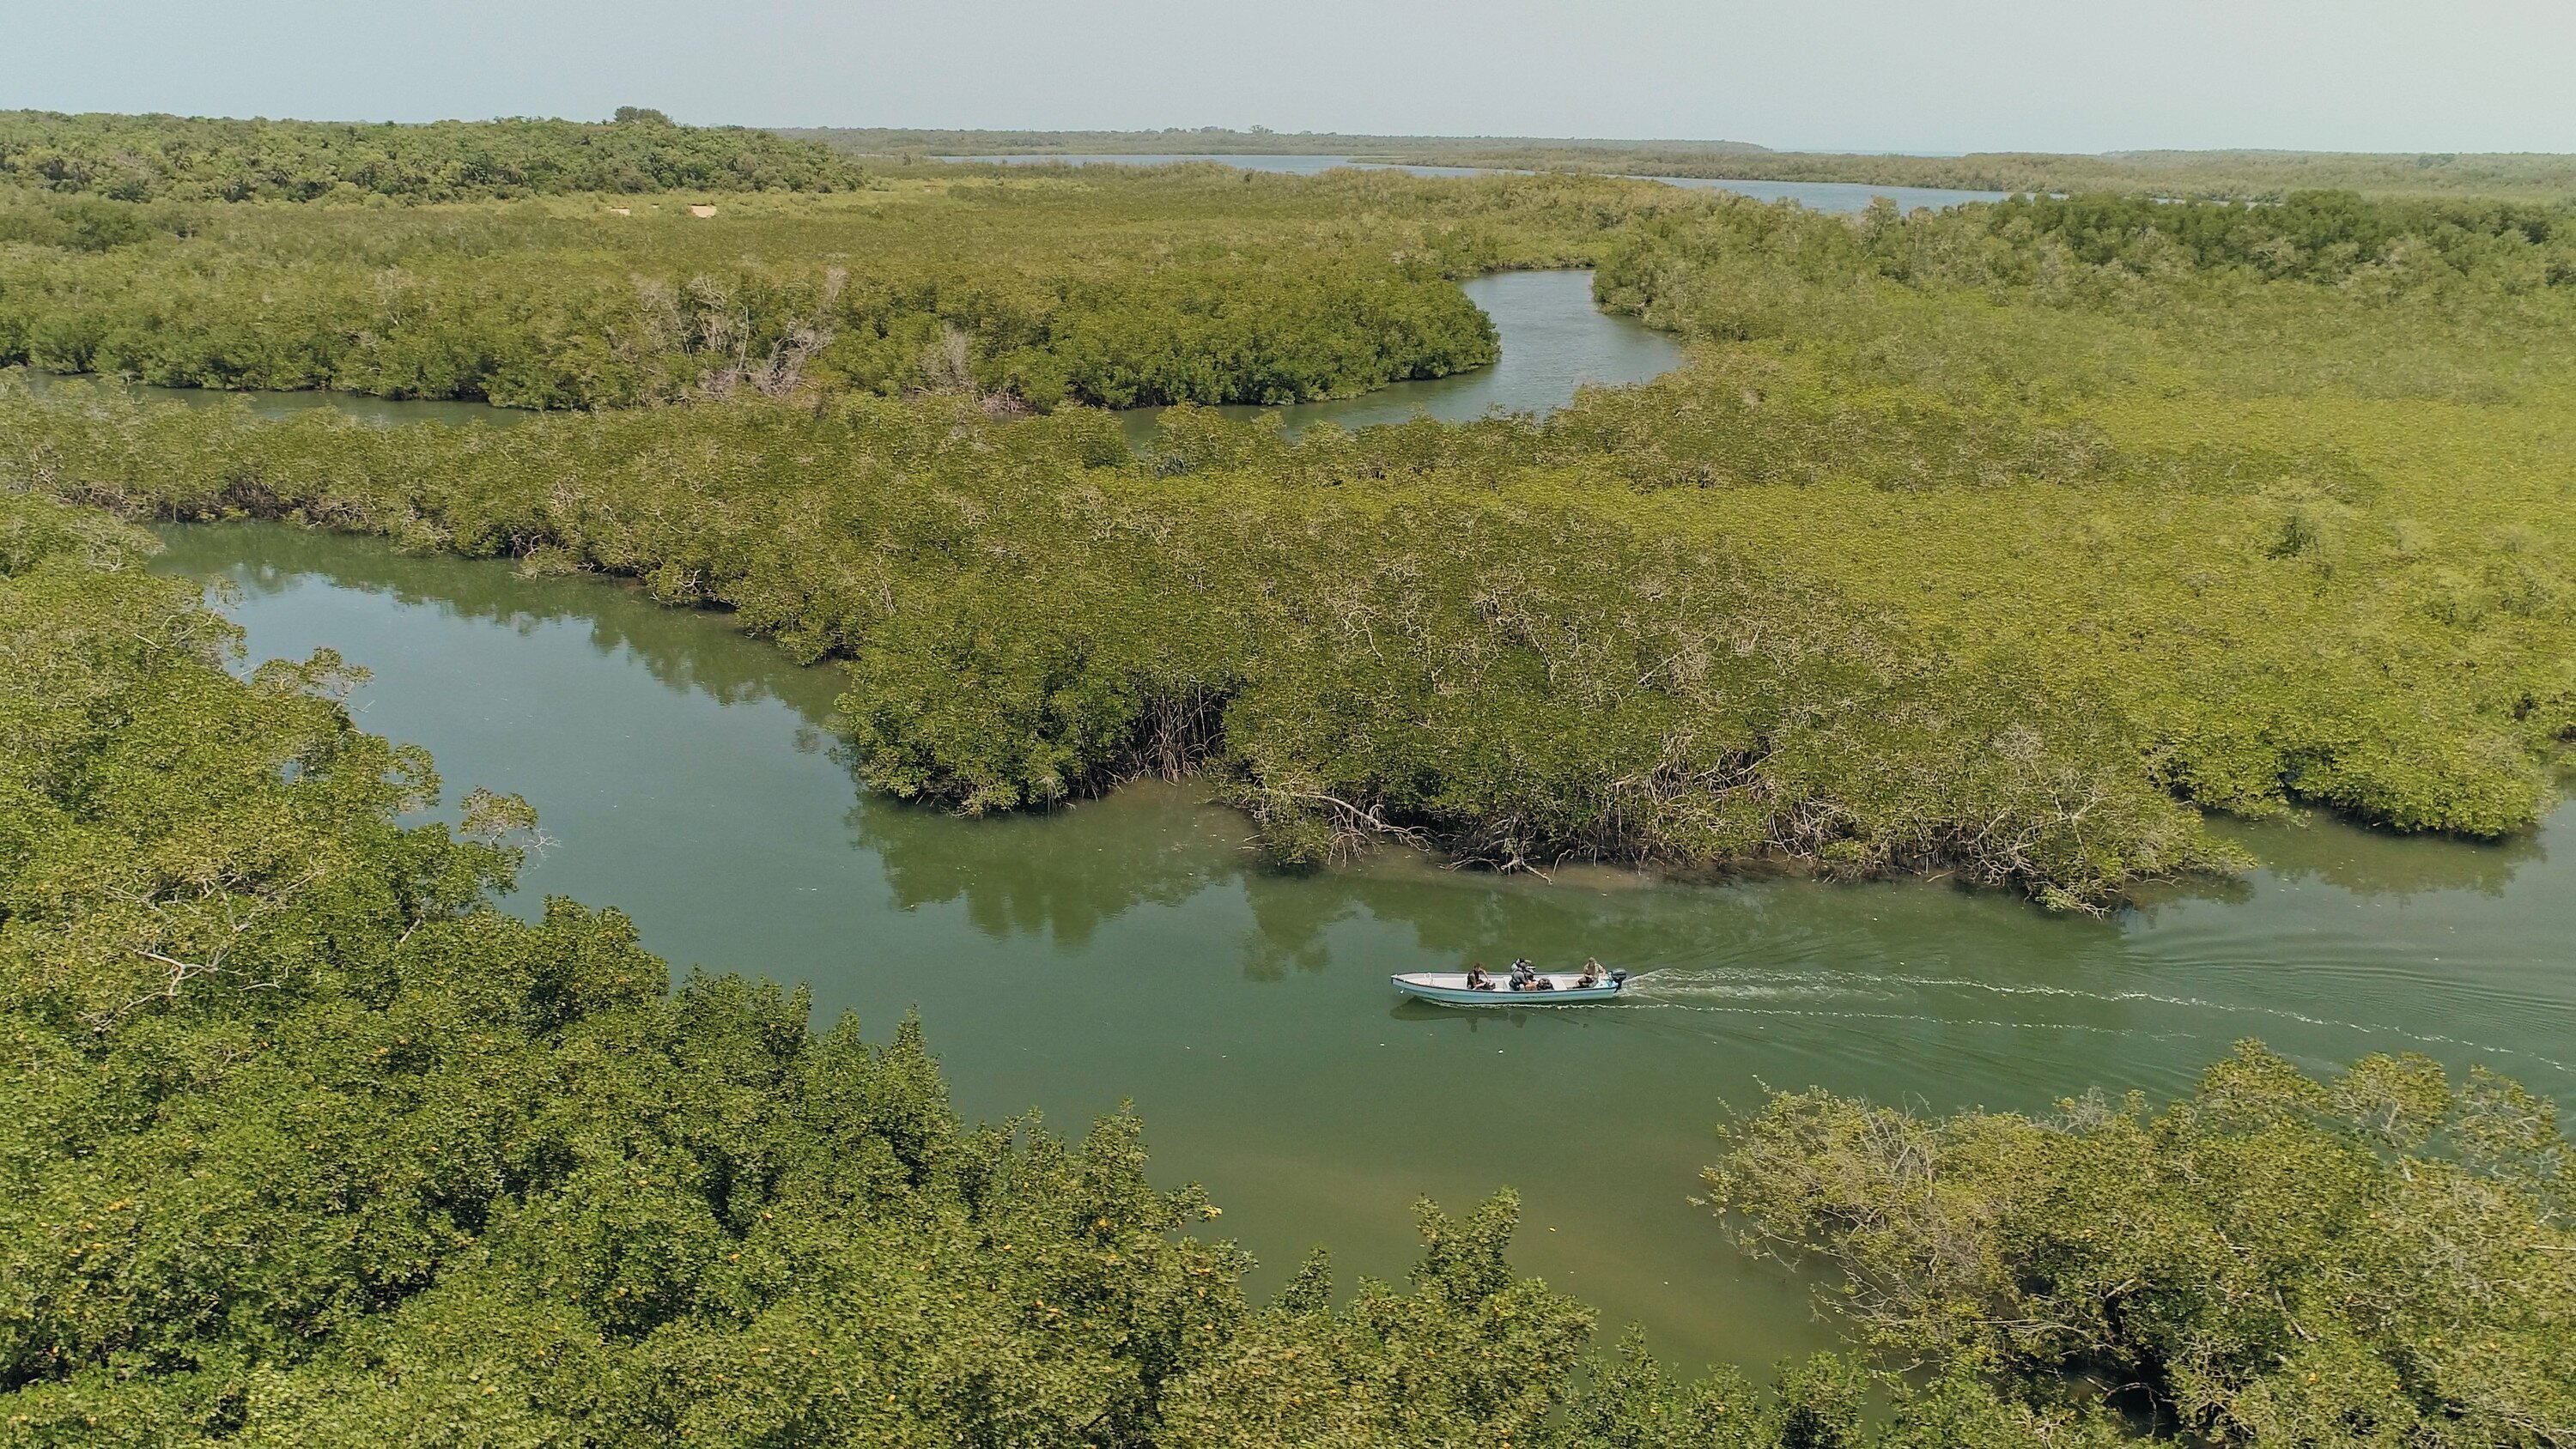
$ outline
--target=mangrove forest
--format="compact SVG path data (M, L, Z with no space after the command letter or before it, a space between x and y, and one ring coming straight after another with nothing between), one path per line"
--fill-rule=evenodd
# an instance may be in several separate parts
M729 623L835 678L830 750L858 790L978 819L1059 810L1154 776L1230 807L1261 873L1357 872L1396 855L1483 880L1606 866L1690 889L1929 878L2008 900L2039 929L2093 929L2161 887L2224 895L2258 866L2242 824L2318 816L2430 840L2525 839L2557 805L2576 703L2576 206L2523 185L2285 187L2256 199L2175 199L2144 161L2072 175L1948 160L1925 174L2035 195L1854 217L1575 170L1463 177L1171 167L1014 168L874 154L626 109L613 120L370 125L0 113L0 366L0 465L0 1002L12 1055L0 1149L0 1442L36 1445L625 1444L1930 1449L2133 1443L2539 1449L2576 1444L2576 1157L2548 1091L2398 1046L2325 1063L2223 1042L2189 1091L2106 1093L2073 1079L2050 1110L1939 1110L1810 1088L1673 1109L1725 1125L1673 1173L1715 1242L1808 1286L1839 1347L1773 1364L1686 1368L1509 1259L1521 1199L1416 1204L1420 1257L1402 1281L1340 1271L1324 1249L1273 1281L1225 1231L1225 1204L1146 1157L1146 1120L1110 1105L1081 1131L959 1112L936 1056L942 1023L818 1014L791 962L674 970L613 902L518 893L547 844L538 810L362 726L366 657L251 658L219 592L148 566L163 531L241 519L622 588ZM1238 416L1492 366L1502 344L1461 281L1584 266L1600 307L1679 340L1679 369L1537 412L1348 429ZM204 394L303 391L489 402L521 418L393 425ZM2213 195L2295 174L2212 159ZM1166 407L1140 448L1117 410Z

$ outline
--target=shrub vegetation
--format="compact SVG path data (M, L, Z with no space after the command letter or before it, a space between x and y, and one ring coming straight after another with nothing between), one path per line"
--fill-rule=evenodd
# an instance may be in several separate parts
M1819 1092L1780 1095L1738 1124L1730 1153L1706 1178L1753 1250L1832 1264L1830 1299L1869 1340L1904 1357L1984 1364L2022 1382L2075 1373L2129 1388L2205 1442L2255 1444L2556 1445L2576 1431L2576 1160L2549 1104L2483 1071L2456 1085L2426 1059L2374 1057L2321 1082L2251 1043L2209 1070L2194 1097L2153 1109L2142 1098L2069 1100L2051 1120L1979 1112L1933 1121Z
M838 196L764 195L723 199L713 216L693 216L683 195L373 209L132 203L0 188L0 362L209 388L336 388L390 397L477 398L524 408L598 408L746 394L974 392L1006 411L1062 404L1281 403L1340 396L1492 362L1495 335L1452 279L1498 268L1584 261L1629 217L1706 203L1667 190L1564 177L1465 189L1384 173L1348 173L1317 182L1208 168L1138 174L1105 168L1070 176L899 176L882 190Z
M866 184L865 173L829 148L749 128L677 126L659 111L628 107L607 124L533 118L403 124L0 111L0 184L135 202L160 199L295 202L381 199L410 203L592 192L846 191Z
M2568 235L2553 211L2312 196L2255 209L2080 198L1851 221L1592 180L1292 179L1188 171L757 198L706 221L540 201L384 211L24 195L8 201L0 317L40 362L198 356L218 382L381 380L380 391L698 403L478 429L142 404L109 389L0 396L0 1001L13 1053L0 1138L0 1433L24 1443L668 1442L1118 1445L2096 1446L2162 1424L2217 1444L2562 1446L2576 1440L2571 1150L2548 1107L2506 1082L2378 1058L2320 1082L2249 1045L2186 1100L1925 1120L1817 1093L1781 1095L1739 1123L1709 1192L1756 1248L1819 1262L1856 1345L1777 1376L1673 1379L1634 1340L1596 1360L1588 1309L1508 1268L1509 1195L1456 1219L1427 1206L1413 1279L1339 1294L1321 1257L1259 1305L1203 1194L1149 1183L1135 1121L1112 1116L1079 1141L955 1118L919 1028L812 1030L803 999L733 977L671 982L616 911L557 900L533 923L494 910L535 821L523 801L469 792L456 827L419 821L440 787L428 758L354 729L335 656L229 671L233 634L187 583L150 576L129 520L255 515L635 581L667 603L723 606L800 658L843 661L853 759L876 785L978 811L1041 805L1139 771L1197 772L1252 813L1284 866L1395 837L1507 868L1599 855L1695 871L1768 858L1844 874L1937 866L2063 905L2107 905L2139 878L2231 864L2198 814L2320 802L2396 827L2494 836L2534 820L2576 715ZM1477 355L1448 278L1496 265L1595 260L1601 297L1692 341L1686 369L1549 416L1306 434L1179 408L1143 459L1086 399L1310 395Z
M10 402L9 464L27 485L156 517L268 514L643 579L666 600L726 605L802 657L851 660L856 757L876 784L978 810L1045 804L1141 770L1211 769L1286 865L1312 865L1373 836L1429 842L1506 869L1595 856L1697 870L1768 858L1844 873L1939 867L2065 905L2108 905L2135 879L2231 865L2196 810L2264 814L2309 801L2394 827L2492 837L2527 828L2550 801L2548 762L2576 730L2567 407L2576 242L2564 211L2305 192L2263 207L2089 196L1844 219L1655 187L1558 177L1477 181L1104 168L1078 175L983 177L854 198L763 198L737 218L614 215L540 202L380 213L19 200L0 293L0 345L49 367L116 367L153 380L356 385L377 392L593 403L691 398L740 404L604 415L493 435ZM1151 461L1132 460L1099 415L993 419L1062 403L1308 397L1489 358L1492 331L1445 279L1477 268L1594 259L1601 300L1694 341L1692 365L1651 387L1591 393L1553 417L1308 435L1176 413Z
M1691 365L1646 388L1590 392L1553 417L1308 433L1175 413L1151 460L1133 459L1099 413L998 422L964 398L669 409L484 430L391 429L117 405L6 403L9 469L30 485L157 518L259 513L641 579L665 600L723 605L803 658L847 658L855 757L875 784L977 810L1042 805L1143 770L1209 769L1286 865L1313 865L1370 837L1416 840L1507 869L1591 856L1697 871L1768 858L1843 874L1939 868L2064 905L2108 905L2135 880L2233 864L2197 812L2264 814L2309 801L2394 827L2492 837L2527 828L2551 800L2547 762L2576 729L2576 559L2568 525L2566 236L2517 210L2396 207L2325 196L2269 209L2162 207L2103 198L1844 220L1715 199L1617 218L1599 245L1601 295L1695 341ZM1583 194L1491 182L1505 208Z
M2164 1114L2092 1103L2058 1124L1983 1116L1927 1125L1814 1096L1780 1098L1750 1122L1714 1183L1768 1242L1810 1245L1849 1264L1861 1328L1943 1367L1905 1380L1836 1355L1787 1366L1769 1391L1733 1371L1675 1381L1632 1338L1606 1363L1589 1354L1590 1311L1508 1266L1509 1193L1458 1219L1421 1207L1424 1253L1409 1282L1339 1292L1320 1252L1266 1305L1245 1300L1241 1251L1203 1236L1220 1215L1198 1190L1149 1184L1135 1120L1111 1116L1074 1144L1024 1122L959 1122L915 1023L872 1045L848 1019L815 1034L803 998L728 976L671 984L619 913L556 899L535 922L494 910L536 822L520 800L469 792L457 827L416 821L441 786L423 752L360 733L335 697L355 671L331 654L229 672L235 636L190 585L140 568L149 541L99 513L0 491L0 917L0 1106L0 1437L28 1445L765 1444L1652 1446L1656 1449L1956 1449L2117 1444L2120 1425L2055 1366L2134 1372L2225 1442L2567 1443L2569 1148L2539 1103L2483 1077L2454 1092L2423 1062L2374 1062L2320 1084L2250 1052Z

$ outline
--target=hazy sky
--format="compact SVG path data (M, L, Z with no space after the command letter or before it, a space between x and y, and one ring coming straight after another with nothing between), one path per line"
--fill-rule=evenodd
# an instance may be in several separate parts
M893 5L865 0L451 0L439 5L332 0L0 0L0 106L400 120L524 113L598 118L620 104L655 105L688 122L1057 128L1223 125L1366 132L1731 138L1782 147L1932 151L2247 146L2330 149L2576 151L2576 0L1634 0L1221 4L998 0Z

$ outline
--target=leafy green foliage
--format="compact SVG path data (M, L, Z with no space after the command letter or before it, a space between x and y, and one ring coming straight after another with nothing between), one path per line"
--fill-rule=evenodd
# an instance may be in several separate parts
M2195 269L2243 268L2266 278L2340 282L2402 248L2426 250L2451 270L2466 272L2503 264L2534 248L2542 252L2539 282L2576 281L2576 250L2551 246L2576 220L2566 208L2492 202L2370 202L2350 191L2300 191L2271 206L2179 205L2136 196L2015 197L1978 213L1991 234L2054 238L2083 265L2143 267L2169 247Z
M143 207L0 188L0 361L177 386L340 389L394 397L466 397L531 408L590 408L741 395L955 392L983 396L999 409L1312 400L1492 362L1494 332L1450 279L1495 267L1579 261L1626 217L1704 201L1605 182L1527 178L1462 189L1391 174L1350 174L1324 182L1180 174L918 180L858 194L730 196L700 217L678 196L385 209L259 206Z
M1515 1278L1502 1257L1517 1219L1517 1200L1505 1193L1460 1224L1426 1204L1418 1208L1426 1249L1409 1296L1365 1279L1346 1314L1329 1306L1329 1261L1319 1252L1310 1258L1276 1304L1248 1317L1233 1340L1167 1394L1162 1442L1177 1445L1473 1443L1545 1441L1552 1412L1562 1405L1593 1323L1589 1311L1534 1281Z
M1651 388L1593 394L1548 421L1317 432L1294 446L1262 428L1176 414L1149 469L1093 414L999 424L952 402L676 411L531 424L502 434L241 420L173 409L9 404L17 476L59 493L165 518L256 512L641 578L667 601L722 603L802 657L851 657L857 758L878 784L983 810L1046 803L1134 772L1216 765L1285 863L1312 864L1366 837L1418 833L1500 866L1595 854L1697 867L1771 855L1856 874L1933 863L2072 903L2111 899L2130 879L2228 863L2173 797L2255 814L2304 797L2403 826L2495 835L2528 824L2547 797L2538 761L2576 723L2562 533L2549 530L2546 409L2425 437L2390 429L2392 408L2308 405L2338 431L2323 453L2296 415L2235 425L2196 396L2190 447L2114 411L2067 412L1918 381L1849 386L1825 341L1738 344ZM2449 426L2440 407L2395 412Z
M1065 269L1029 295L1119 297L1015 353L1001 324L935 336L951 397L772 401L757 327L687 357L751 400L455 430L0 394L0 1008L14 1049L0 1136L0 1418L25 1443L608 1442L1761 1446L2107 1444L2114 1424L2061 1394L2066 1372L2143 1386L2194 1432L2227 1442L2552 1445L2570 1439L2570 1151L2547 1108L2508 1083L2379 1058L2319 1083L2250 1048L2168 1109L2084 1100L2050 1121L1981 1113L1932 1123L1815 1093L1779 1098L1744 1125L1711 1190L1761 1245L1833 1261L1873 1346L1938 1370L1908 1387L1825 1358L1757 1393L1733 1376L1676 1384L1637 1349L1589 1365L1586 1309L1507 1269L1508 1195L1457 1221L1429 1209L1411 1291L1367 1282L1340 1308L1319 1258L1270 1306L1243 1301L1239 1251L1183 1235L1214 1206L1147 1182L1136 1123L1111 1117L1079 1144L955 1120L919 1032L811 1031L802 1000L732 978L669 983L617 913L556 901L532 924L493 910L535 822L522 801L473 792L456 827L422 821L439 788L427 758L357 732L332 697L354 674L334 656L228 674L229 631L109 518L264 516L636 579L666 603L723 605L800 657L848 660L854 756L877 783L979 810L1038 804L1142 770L1208 769L1295 864L1380 836L1431 840L1500 867L1606 854L1695 869L1768 856L1854 873L1936 864L2061 903L2106 902L2137 877L2227 864L2191 811L2321 800L2400 827L2509 832L2545 800L2539 762L2574 733L2562 235L2522 214L2306 200L2275 215L2082 201L1853 222L1555 180L1442 190L1366 176L1299 184L1188 174L1090 186L1044 178L913 233L923 246L1007 220L1164 207L1143 232L1189 239L1201 270ZM1282 436L1183 409L1145 461L1098 412L994 418L986 368L1155 389L1177 376L1323 377L1292 344L1251 370L1190 373L1225 333L1192 320L1267 267L1287 297L1405 298L1453 269L1603 251L1603 295L1694 339L1691 368L1550 417ZM80 284L13 316L33 334L194 244L189 214L20 200L12 276ZM478 244L414 230L256 229L242 211L224 256ZM557 296L495 264L448 316L468 328ZM860 286L776 272L784 302L668 314L789 322ZM593 218L477 211L514 266ZM1402 211L1370 244L1429 248L1377 266L1310 209ZM772 241L851 216L773 197ZM248 260L197 295L248 309ZM1317 357L1362 345L1309 316Z
M228 674L232 634L186 584L138 568L147 541L104 516L0 491L0 718L18 745L0 764L0 1019L13 1053L0 1098L0 1439L26 1445L485 1443L1253 1446L1819 1446L2062 1443L2074 1420L2017 1406L1962 1374L1924 1395L1897 1388L1895 1429L1877 1436L1862 1421L1860 1371L1833 1358L1796 1366L1770 1396L1734 1377L1674 1386L1632 1340L1616 1369L1587 1359L1591 1312L1507 1265L1518 1202L1506 1191L1461 1220L1420 1204L1425 1251L1408 1288L1364 1280L1341 1307L1320 1249L1269 1306L1243 1300L1241 1251L1184 1235L1220 1217L1198 1190L1152 1187L1133 1117L1108 1117L1076 1146L1023 1122L969 1128L955 1118L917 1022L871 1046L848 1018L815 1035L802 998L729 976L671 984L619 913L554 899L534 923L494 911L534 820L522 802L473 792L460 829L416 821L440 788L426 758L356 731L333 695L352 672L333 657Z
M121 526L0 494L0 702L17 745L0 764L0 1006L13 1052L0 1150L0 1381L14 1443L381 1443L389 1439L1080 1444L1145 1442L1169 1386L1199 1375L1191 1403L1221 1395L1240 1322L1240 1252L1174 1235L1217 1215L1197 1191L1151 1188L1132 1118L1107 1119L1077 1148L1020 1123L972 1130L956 1121L914 1024L870 1047L849 1020L813 1036L802 1000L732 978L669 983L620 915L555 900L533 925L489 909L517 860L509 843L396 820L436 793L426 759L355 731L328 692L336 660L230 676L217 666L230 635L185 583L145 575ZM1458 1230L1425 1209L1432 1245L1416 1298L1368 1288L1365 1326L1299 1300L1304 1335L1395 1338L1419 1357L1400 1371L1466 1435L1533 1423L1561 1391L1587 1317L1500 1266L1513 1214L1503 1198ZM1458 1315L1487 1324L1486 1343L1546 1343L1545 1373L1514 1394L1478 1388L1442 1326ZM490 836L526 827L525 809L486 797L468 816Z
M98 252L166 237L185 237L193 234L204 218L201 210L174 203L129 203L86 197L57 198L16 191L0 191L0 243L23 243L78 252Z
M1283 866L1306 869L1378 837L1422 841L1504 869L1593 856L1699 870L1766 858L1849 875L1937 867L2069 907L2114 902L2131 881L2235 863L2202 833L2195 807L2261 815L2310 801L2399 828L2493 837L2527 828L2551 798L2547 761L2576 731L2576 542L2567 529L2568 237L2540 213L2315 197L2268 209L2079 199L1854 219L1559 179L1442 186L1357 173L1312 182L1207 171L992 182L884 207L907 246L977 235L994 267L1047 254L1070 274L1028 315L968 287L973 309L906 313L890 276L758 293L693 281L705 319L881 311L888 349L857 324L798 355L856 385L911 392L893 338L965 320L927 360L956 396L663 410L538 424L502 436L6 402L13 473L28 486L156 517L274 516L639 579L666 602L722 604L802 658L850 659L853 753L872 782L974 811L1043 805L1138 772L1212 768ZM1176 411L1146 464L1095 414L997 422L990 386L1039 396L1311 387L1397 365L1371 338L1462 361L1471 339L1442 327L1438 267L1366 260L1333 238L1353 217L1448 264L1598 248L1602 297L1696 341L1692 365L1650 387L1589 393L1555 416L1306 435ZM758 397L784 378L753 325L674 323L616 387ZM779 245L851 222L844 202L780 199L744 232ZM493 224L496 257L595 232L598 219L533 212ZM1194 260L1139 272L1106 238L1193 237ZM456 314L467 327L550 291L496 281ZM303 210L314 249L416 235L378 221L341 235ZM672 219L644 248L680 247L722 222ZM567 347L623 335L565 319Z
M1042 804L1141 771L1217 766L1286 857L1376 835L1427 834L1499 866L1594 853L1700 866L1769 853L1857 872L1943 859L1995 882L2101 897L2127 878L2227 860L2151 782L2093 764L2091 734L2047 735L2044 694L2001 690L1936 654L1909 652L1895 628L1722 538L1644 529L1610 497L1566 493L1555 469L1504 463L1534 442L1526 423L1396 429L1287 447L1259 430L1185 417L1178 474L1141 467L1098 413L997 424L960 405L855 402L825 413L769 408L655 412L533 423L505 431L363 428L324 417L273 425L161 406L8 406L17 476L60 493L160 517L207 518L239 510L365 529L426 543L634 575L667 602L722 603L803 657L850 657L853 752L872 781L978 810Z
M371 197L420 202L591 192L842 190L865 185L866 174L826 147L753 129L676 126L658 111L626 107L608 124L539 119L369 124L24 111L0 112L0 183L121 200L357 200Z
M2548 1104L2483 1071L2455 1086L2427 1059L2374 1057L2321 1082L2250 1043L2209 1071L2195 1096L2152 1112L2142 1099L2068 1101L2054 1120L1978 1112L1932 1121L1815 1092L1780 1095L1737 1127L1729 1155L1707 1174L1712 1202L1737 1218L1748 1246L1789 1256L1817 1255L1841 1270L1838 1303L1879 1345L1923 1358L1988 1366L2027 1380L2069 1370L2147 1389L2189 1428L2221 1442L2553 1446L2576 1434L2576 1155Z

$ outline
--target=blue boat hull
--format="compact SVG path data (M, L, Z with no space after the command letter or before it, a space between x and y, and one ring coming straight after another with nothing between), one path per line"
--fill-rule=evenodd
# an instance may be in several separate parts
M1625 983L1613 980L1588 988L1576 986L1579 976L1574 973L1546 973L1556 989L1541 991L1512 991L1506 981L1497 979L1492 990L1469 990L1464 973L1414 973L1393 975L1390 979L1400 993L1418 999L1464 1007L1550 1007L1598 1004L1617 999Z

